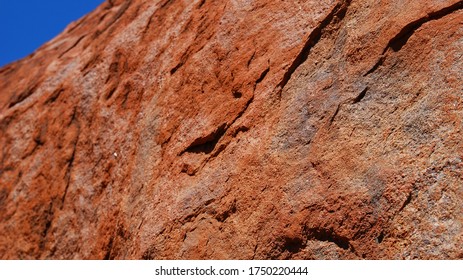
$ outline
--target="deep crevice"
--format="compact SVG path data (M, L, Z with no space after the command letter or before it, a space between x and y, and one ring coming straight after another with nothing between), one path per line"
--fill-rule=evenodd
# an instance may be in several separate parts
M346 104L355 104L361 102L364 98L369 89L368 87L365 87L356 97L352 98L350 98L338 104L335 111L329 120L329 125L331 126L333 123L336 117L340 111L342 106Z
M363 75L364 77L367 76L372 73L376 71L379 67L380 66L384 63L385 59L385 57L386 56L382 55L371 69L369 70Z
M113 246L113 242L114 238L112 235L107 246L106 255L105 253L104 260L111 260L111 253Z
M256 52L255 50L252 55L247 62L247 67L248 69L251 63L254 59Z
M38 85L36 84L31 87L30 87L17 96L13 98L8 107L9 108L11 108L16 105L22 102L32 95L36 90L38 87Z
M151 24L153 23L153 18L157 17L155 16L159 11L159 10L164 8L171 4L173 0L167 0L165 1L159 5L158 9L157 9L153 12L149 18L147 23L143 31L141 36L142 40L143 41L146 35L151 28Z
M218 143L226 133L229 128L245 113L252 102L253 102L254 96L252 96L247 102L244 107L236 117L230 124L225 123L220 126L215 130L207 135L196 139L188 146L188 148L181 152L179 156L187 152L190 153L194 153L198 154L200 153L207 154L211 154L215 149ZM220 146L217 151L212 154L212 156L216 156L228 146L226 144Z
M234 201L226 211L225 211L221 213L216 215L215 218L218 221L223 223L224 222L233 214L236 213L237 210L236 205L236 201Z
M108 7L111 8L114 6L113 0L107 0L108 4Z
M113 95L117 89L117 87L113 87L115 88L111 88L107 95L105 96L105 100L109 100Z
M376 240L378 244L382 243L382 242L384 239L384 232L381 231L381 232L377 238Z
M408 24L400 30L400 32L390 40L383 52L383 54L390 48L396 52L401 50L403 46L407 43L410 38L415 32L418 29L425 23L434 20L442 19L441 18L458 10L463 8L463 1L460 1L450 6L434 12L432 12L423 17L412 22Z
M61 209L63 208L64 204L71 181L71 175L74 159L75 161L75 157L77 146L79 141L80 133L80 129L79 125L77 125L78 129L77 136L75 142L74 144L73 142L73 151L69 160L68 159L68 164L65 177L66 183L65 189L61 200ZM75 121L75 112L72 117L71 124Z
M95 55L82 67L81 72L85 73L82 75L85 76L91 71L86 71L90 68L96 65L96 64L100 59L100 55Z
M365 97L367 92L369 88L368 87L364 87L366 88L360 92L358 96L357 96L352 100L352 104L355 104L359 102Z
M306 233L309 240L316 240L326 242L331 242L335 244L339 247L345 250L348 250L351 246L351 245L348 238L341 236L337 234L331 230L327 230L322 228L311 228L313 229L308 229Z
M270 67L267 67L261 74L258 79L257 79L255 83L256 85L262 82L270 70Z
M94 39L96 38L107 30L108 30L111 25L112 25L124 14L131 4L132 0L126 0L122 5L113 17L102 30L97 30L95 34L94 35L95 38L92 39Z
M260 75L259 77L254 84L254 92L256 89L257 85L263 81L268 73L269 73L270 69L270 67L267 67Z
M41 145L35 141L34 140L34 144L35 144L33 148L30 152L26 153L23 155L22 155L21 159L23 160L29 157L35 153L42 145Z
M254 96L252 96L247 102L244 107L241 111L237 116L231 123L228 127L231 127L238 119L242 117L247 110L250 105L253 101L254 100Z
M46 221L45 226L42 232L41 237L42 237L40 242L39 246L43 251L43 249L45 246L46 240L45 240L51 227L54 213L53 210L53 202L50 202L49 207L46 211Z
M184 62L182 61L175 66L175 67L170 70L170 74L172 75L176 73L176 71L184 65Z
M47 219L45 226L45 227L42 233L42 237L46 237L50 228L52 223L52 219L51 218L53 215L53 204L54 203L50 202L48 210L46 211Z
M199 3L197 8L199 9L205 4L206 0L201 0L201 2Z
M166 0L165 2L160 5L160 9L164 8L173 3L173 0Z
M286 237L284 240L282 247L282 251L286 251L291 253L293 254L297 253L303 249L305 245L303 240L300 238L290 238Z
M463 0L450 6L434 12L429 13L424 17L418 19L404 26L388 43L384 49L381 56L372 68L366 72L363 76L367 76L372 73L376 71L384 62L386 58L385 55L389 48L396 52L400 51L405 45L414 33L425 23L433 20L437 20L443 18L443 17L463 8Z
M76 42L62 53L57 57L60 58L61 58L67 53L78 45L83 39L86 35L82 35L77 41L76 39Z
M152 260L156 259L156 247L155 249L154 245L152 245L144 251L141 257L142 260Z
M398 211L399 212L401 212L404 208L408 206L412 199L412 192L410 192L407 197L407 198L404 202L401 207Z
M351 0L345 0L347 1L342 1L336 5L333 9L325 18L309 35L307 40L302 49L296 57L288 69L285 73L282 80L278 85L280 89L284 88L290 79L293 74L300 65L306 61L309 55L311 50L317 43L321 38L323 34L324 29L332 23L336 16L341 21L344 17L350 4Z
M132 2L132 0L126 0L126 1L116 13L112 20L111 21L108 25L108 27L118 20L125 12L128 9Z
M203 137L200 137L193 141L186 150L181 153L180 155L186 152L191 153L201 153L208 154L212 152L215 148L218 142L222 137L225 133L227 128L226 124L223 124L215 130L209 134Z
M334 121L336 117L340 110L341 104L338 104L335 111L331 117L329 121L329 125L333 125L332 124Z
M58 88L60 89L55 90L49 97L45 102L45 104L47 104L54 103L64 91L64 89L62 88Z
M249 128L245 126L240 126L238 129L237 128L233 134L233 137L235 137L241 132L243 133L249 131Z

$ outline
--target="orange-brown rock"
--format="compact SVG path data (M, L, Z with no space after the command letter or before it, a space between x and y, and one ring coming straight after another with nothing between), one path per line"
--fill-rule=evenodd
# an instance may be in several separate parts
M328 259L463 259L463 1L449 0L400 1L396 0L312 0L290 1L268 0L111 0L77 22L33 54L0 70L0 259Z

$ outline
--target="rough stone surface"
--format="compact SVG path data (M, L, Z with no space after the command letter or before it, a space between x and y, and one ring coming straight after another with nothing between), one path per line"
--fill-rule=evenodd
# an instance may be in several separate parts
M28 57L0 69L0 258L5 259L438 259L463 259L463 1L449 0L300 0L290 1L268 0L111 0L69 27L61 34Z

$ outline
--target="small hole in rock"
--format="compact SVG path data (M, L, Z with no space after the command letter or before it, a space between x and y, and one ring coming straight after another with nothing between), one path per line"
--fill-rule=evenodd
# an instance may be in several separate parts
M382 242L384 238L384 234L382 231L379 236L377 238L377 243L380 243L378 244L382 243Z
M302 250L304 246L304 243L302 239L298 238L286 238L285 237L284 242L282 247L283 251L287 251L292 253L296 253Z
M241 98L242 97L242 93L239 91L233 91L233 97L236 98Z

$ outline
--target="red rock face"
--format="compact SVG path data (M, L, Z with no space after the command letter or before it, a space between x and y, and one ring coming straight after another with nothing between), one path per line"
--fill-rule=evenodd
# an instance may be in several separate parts
M357 259L463 259L463 133L463 1L449 0L400 1L396 0L331 0L327 1L209 0L116 0L106 2L29 57L0 69L0 257L4 259Z

